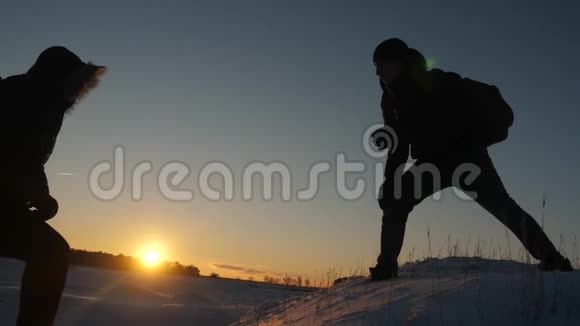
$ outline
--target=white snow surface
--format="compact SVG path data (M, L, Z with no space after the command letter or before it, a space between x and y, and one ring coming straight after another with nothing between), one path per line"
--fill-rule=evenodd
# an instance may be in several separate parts
M371 283L366 277L352 277L327 289L276 303L272 302L256 307L240 321L238 325L511 325L580 325L580 273L539 272L534 265L525 264L504 260L488 260L473 258L447 258L443 259L430 259L402 266L398 279Z
M72 325L93 326L137 325L141 326L220 325L228 325L236 321L253 307L267 301L277 301L307 293L312 293L313 289L308 289L230 279L198 278L122 272L71 266L56 322L56 326L68 326ZM0 259L0 326L16 325L20 284L24 264L16 260Z
M508 261L467 258L447 258L443 259L430 259L402 266L398 279L371 283L367 277L358 276L349 278L328 289L313 290L237 280L146 275L139 273L118 272L87 268L71 267L56 325L161 325L165 326L186 325L471 325L580 325L580 272L564 273L538 272L535 266ZM23 264L14 260L0 259L0 325L14 325L18 307L19 285Z

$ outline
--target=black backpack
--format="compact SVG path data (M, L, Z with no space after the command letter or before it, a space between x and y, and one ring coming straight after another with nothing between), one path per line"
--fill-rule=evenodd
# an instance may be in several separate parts
M449 138L454 138L460 143L480 144L486 147L503 141L507 138L509 128L513 125L514 117L512 109L504 99L496 86L484 83L467 78L462 78L457 73L445 72L439 69L432 69L430 72L437 100L442 109L440 112L447 111L447 118L453 125L448 128L455 134Z
M473 119L473 131L477 137L483 141L484 145L489 146L503 141L507 138L509 128L513 125L514 119L513 110L505 100L496 86L487 84L466 78L462 80L464 92L468 97L468 101L466 109L469 110L470 118Z

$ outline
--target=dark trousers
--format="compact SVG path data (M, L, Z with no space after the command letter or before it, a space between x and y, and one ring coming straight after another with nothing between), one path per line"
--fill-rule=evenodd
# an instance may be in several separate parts
M24 209L5 209L0 214L0 256L22 260L26 263L21 285L20 302L20 310L17 325L22 326L32 325L37 326L53 325L65 283L68 267L68 260L69 246L63 237L49 225L43 221L30 218Z
M402 168L393 180L386 180L382 187L382 197L378 200L383 213L381 236L381 254L378 260L378 265L395 266L402 247L407 219L414 206L437 191L452 186L462 190L505 225L516 236L535 259L542 260L559 256L558 252L538 223L513 200L506 191L486 149L476 149L467 151L443 158L428 161L421 160L417 161L412 169L402 173ZM467 169L479 170L480 174L473 180L469 180ZM438 173L440 185L429 171Z

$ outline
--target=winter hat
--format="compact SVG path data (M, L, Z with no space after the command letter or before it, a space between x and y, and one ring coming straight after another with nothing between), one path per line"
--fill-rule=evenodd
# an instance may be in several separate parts
M397 38L392 38L384 41L379 44L375 49L373 55L373 61L376 62L381 60L396 61L403 61L406 57L408 53L409 48L405 42Z

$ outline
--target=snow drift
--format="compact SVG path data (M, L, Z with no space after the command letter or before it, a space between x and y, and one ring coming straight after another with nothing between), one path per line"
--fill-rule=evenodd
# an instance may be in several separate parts
M543 273L536 270L535 266L511 261L489 260L473 258L447 258L443 259L430 259L420 262L406 265L402 268L398 279L380 282L371 282L365 277L352 277L332 287L307 295L278 302L270 302L257 307L240 321L241 325L430 325L576 325L580 317L580 273Z

